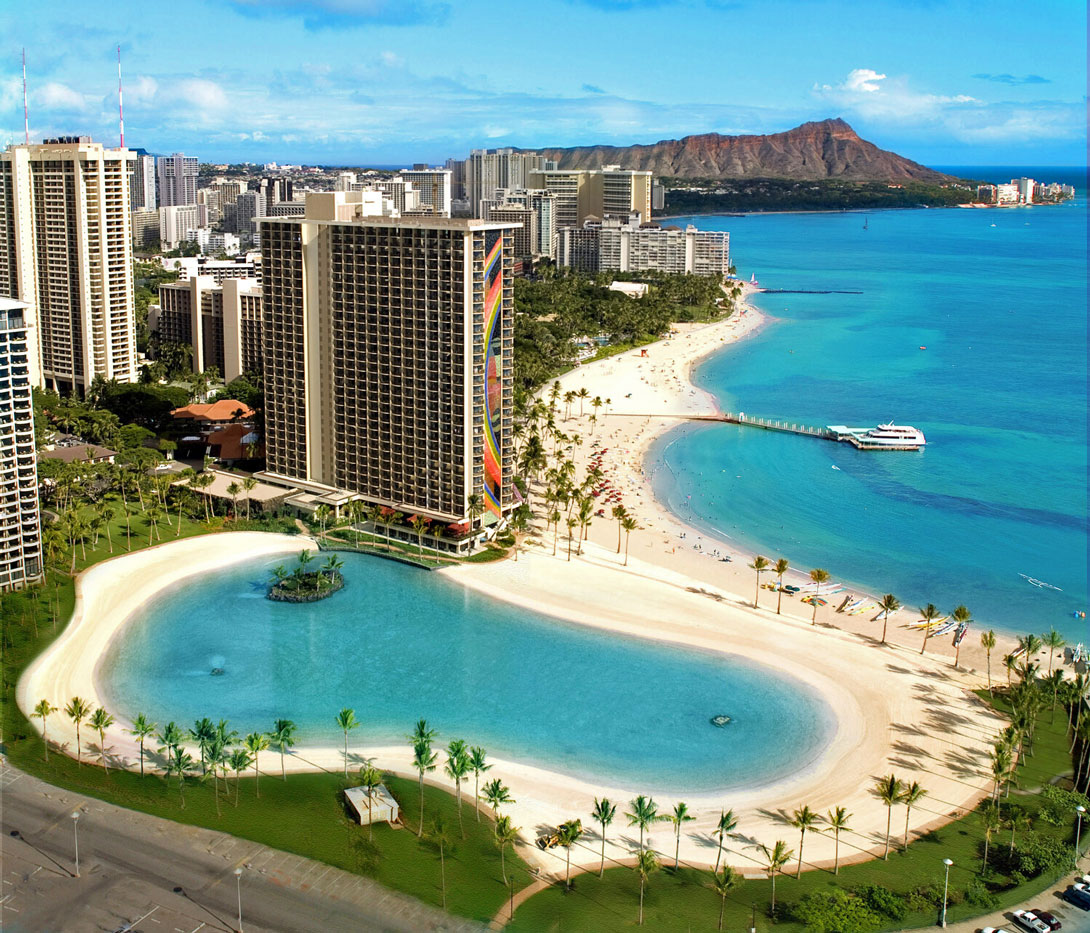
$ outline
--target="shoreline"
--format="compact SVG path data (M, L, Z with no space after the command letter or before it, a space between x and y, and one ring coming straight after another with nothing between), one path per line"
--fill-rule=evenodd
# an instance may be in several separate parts
M452 567L439 572L469 588L509 603L619 634L741 657L804 683L828 705L837 722L825 746L801 768L763 785L683 794L697 817L681 840L681 855L690 865L714 862L714 830L719 811L733 807L744 835L728 844L728 859L741 870L759 870L758 842L770 843L787 832L778 815L804 802L819 810L846 805L855 813L858 831L842 841L842 862L872 857L883 843L884 812L863 777L891 770L919 779L930 791L928 803L912 813L913 832L922 832L968 810L988 792L990 778L982 764L976 779L945 759L951 749L984 762L989 745L1004 721L966 689L966 681L935 658L916 659L896 649L877 655L869 641L798 618L751 610L740 600L693 586L690 578L635 559L622 568L612 549L589 543L583 556L570 563L540 547L529 547L518 560ZM95 682L102 657L141 604L168 587L241 560L295 553L308 539L240 531L192 538L128 554L92 567L77 580L77 606L68 629L20 678L16 698L25 712L41 697L60 707L75 692L98 705L102 697ZM604 795L622 803L645 790L636 782L593 780L491 755L493 774L508 784L517 803L505 808L530 842L542 826L589 813L595 798ZM349 766L353 772L369 757L384 770L415 778L408 745L366 744L366 714L361 736L349 746ZM300 744L287 755L287 770L340 772L345 765L341 746ZM138 742L126 733L128 711L113 710L116 722L107 733L107 753L112 766L138 770ZM76 734L70 721L55 713L49 724L50 745L69 754ZM547 874L564 870L561 853L526 847L526 856ZM629 859L635 838L617 827L607 843L607 858ZM892 744L898 730L912 733L916 759L910 767ZM807 851L812 865L832 860L831 843L818 837ZM599 856L597 844L572 852L575 865L595 865ZM945 720L934 721L931 706L957 710L956 737ZM261 755L260 766L267 773L279 772L280 754L272 748ZM668 849L673 835L669 829L653 832L652 843ZM661 793L657 800L663 813L681 795ZM89 766L98 766L91 736L85 737ZM433 776L431 783L452 791L452 782ZM119 585L134 578L143 582L132 588Z

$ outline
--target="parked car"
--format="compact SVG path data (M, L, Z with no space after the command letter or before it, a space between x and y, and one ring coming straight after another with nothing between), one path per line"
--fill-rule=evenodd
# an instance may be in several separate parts
M1001 928L986 927L981 930L981 933L1007 933L1009 932Z
M1050 911L1039 909L1032 910L1036 915L1038 919L1046 923L1052 931L1057 931L1062 928L1062 924Z
M1061 894L1066 901L1082 909L1090 911L1090 887L1084 883L1079 882L1072 885Z
M1011 914L1015 924L1030 933L1051 933L1051 928L1046 922L1038 918L1033 911L1025 910L1016 910Z

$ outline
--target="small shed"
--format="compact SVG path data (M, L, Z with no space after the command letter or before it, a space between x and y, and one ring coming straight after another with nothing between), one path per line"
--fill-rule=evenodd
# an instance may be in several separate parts
M383 784L379 784L374 789L369 811L369 799L371 795L366 787L354 787L346 789L344 793L349 804L356 813L358 821L361 825L366 825L370 822L385 822L394 823L399 819L399 805Z

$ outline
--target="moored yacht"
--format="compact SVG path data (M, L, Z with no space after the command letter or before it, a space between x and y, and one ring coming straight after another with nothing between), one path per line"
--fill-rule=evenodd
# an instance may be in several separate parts
M901 426L890 423L886 423L869 430L859 439L869 446L885 446L901 448L916 448L924 446L926 442L923 432L913 426Z

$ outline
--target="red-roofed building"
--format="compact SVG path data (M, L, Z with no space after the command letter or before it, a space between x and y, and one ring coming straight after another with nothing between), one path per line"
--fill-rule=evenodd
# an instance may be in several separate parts
M172 415L175 419L195 421L204 429L247 421L253 417L254 412L238 400L225 399L216 402L204 404L192 404L173 410Z

